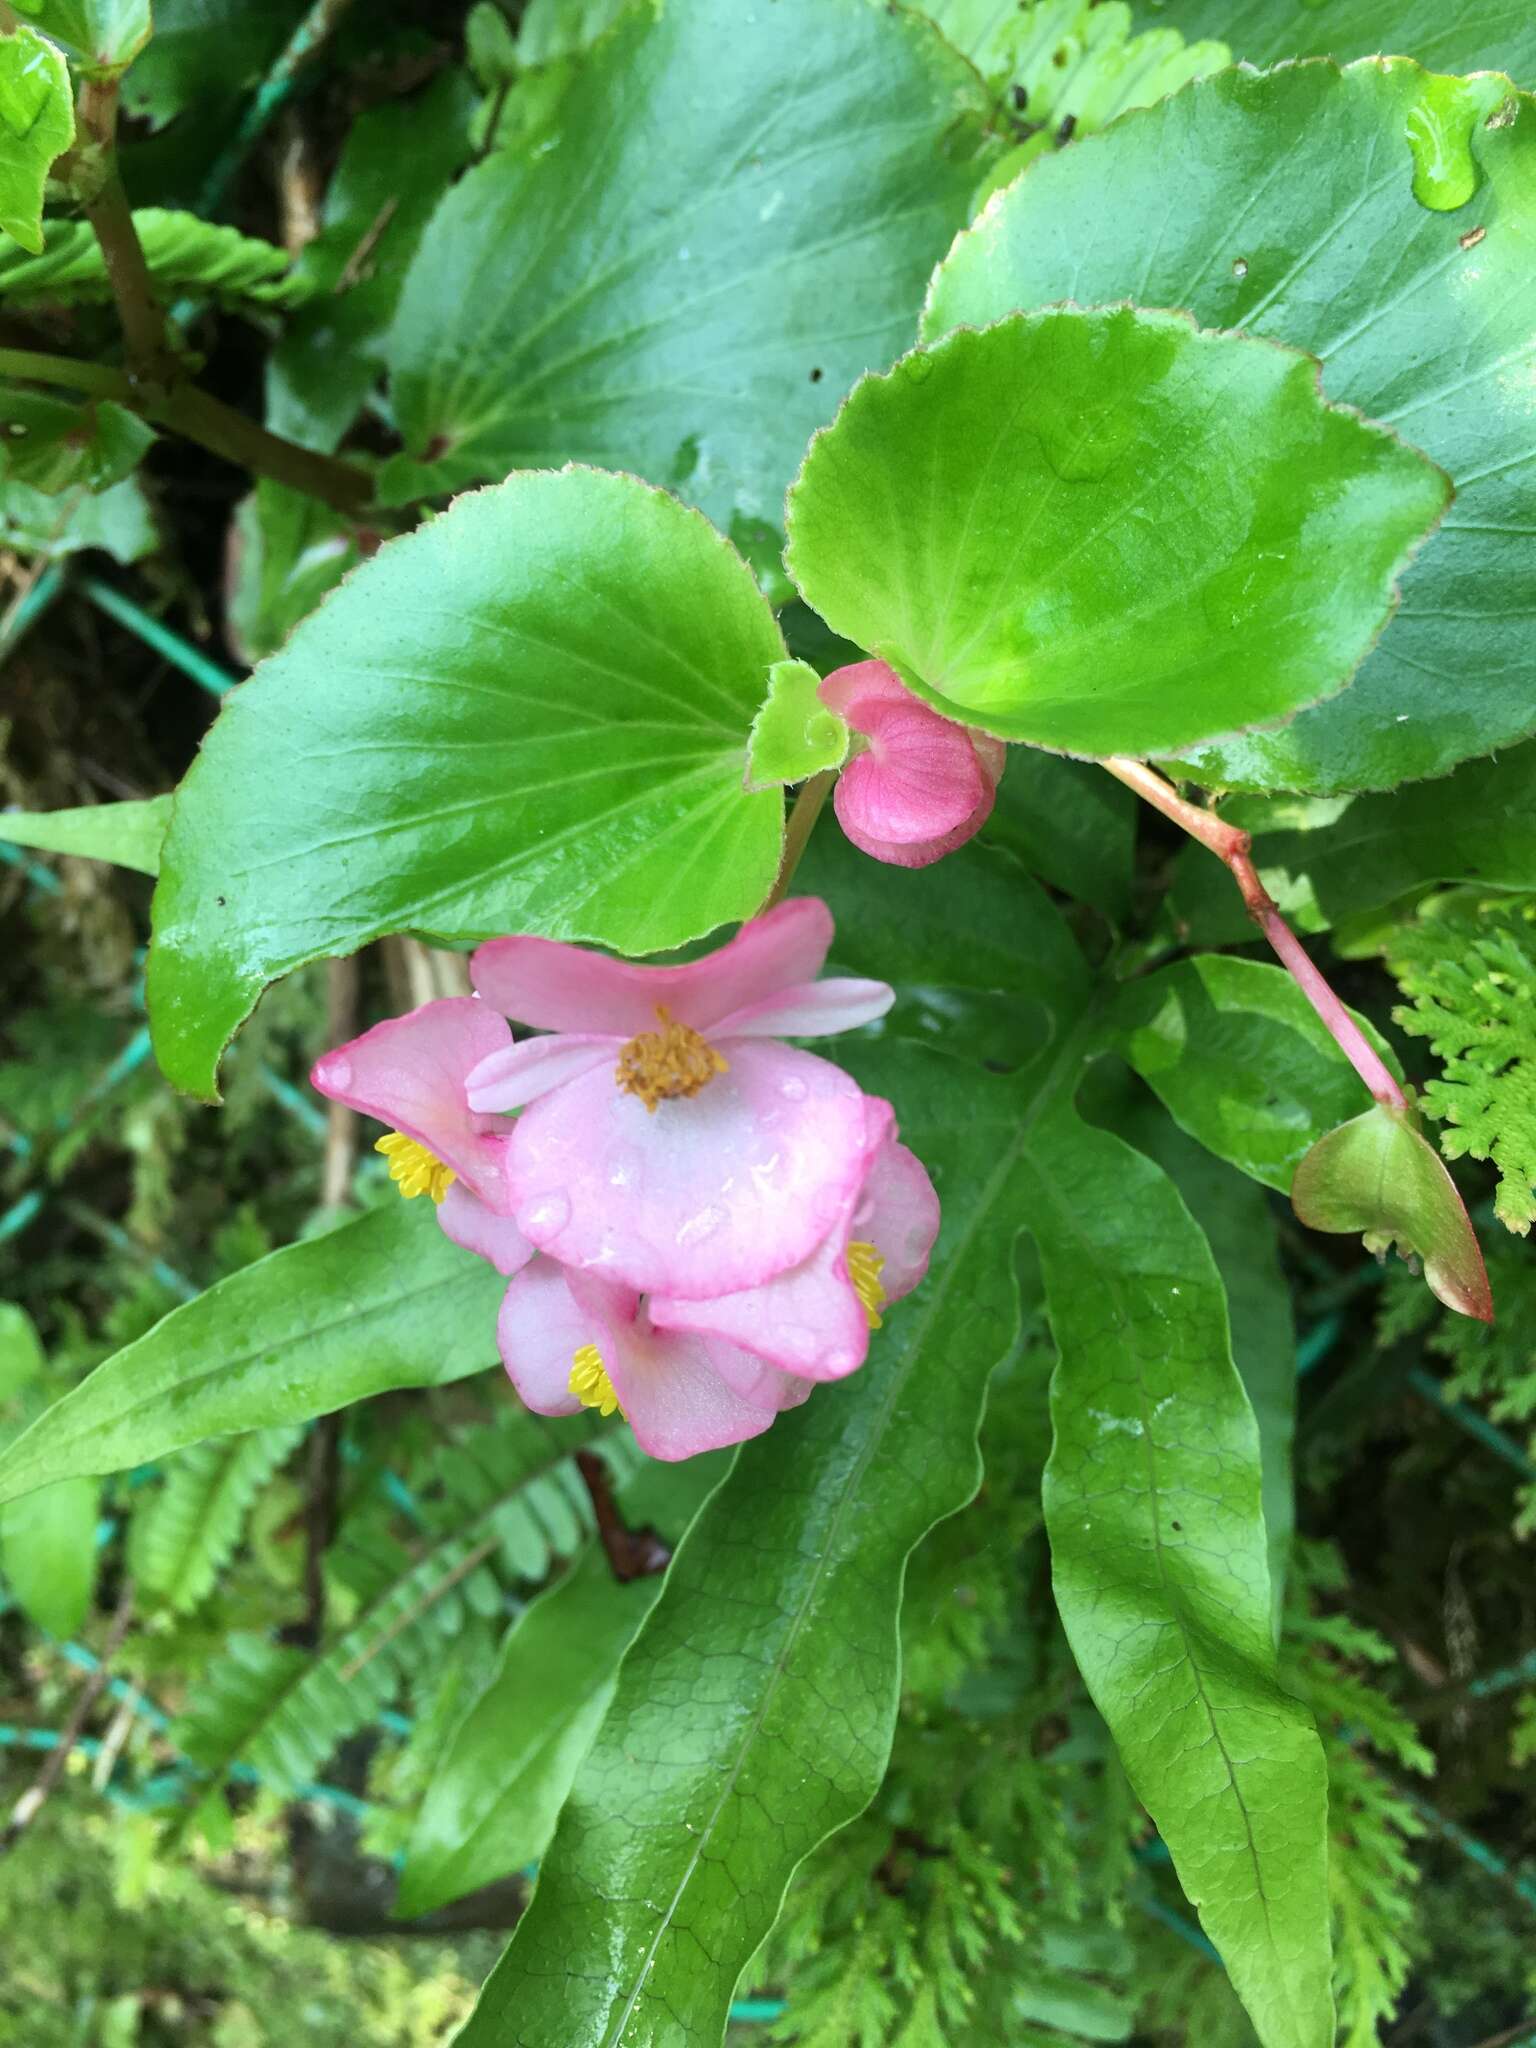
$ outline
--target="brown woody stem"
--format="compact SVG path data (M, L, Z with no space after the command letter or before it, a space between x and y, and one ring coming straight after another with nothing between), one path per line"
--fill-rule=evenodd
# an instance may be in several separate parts
M1408 1106L1401 1088L1280 913L1261 880L1251 858L1251 834L1223 822L1216 814L1181 797L1171 783L1148 764L1124 757L1108 757L1099 764L1219 858L1231 871L1248 912L1375 1100L1398 1110Z

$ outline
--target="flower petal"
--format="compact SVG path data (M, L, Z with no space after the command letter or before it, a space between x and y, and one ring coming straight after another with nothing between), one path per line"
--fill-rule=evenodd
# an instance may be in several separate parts
M648 1302L649 1314L658 1327L707 1335L736 1344L783 1371L817 1382L845 1377L866 1361L870 1332L868 1316L849 1277L845 1257L855 1215L864 1211L867 1174L875 1160L883 1157L895 1125L890 1105L877 1097L865 1099L866 1171L850 1190L831 1229L806 1260L760 1285L703 1299L681 1299L657 1293Z
M782 989L724 1018L709 1031L710 1040L718 1045L733 1037L806 1037L830 1035L867 1024L885 1015L894 1003L894 989L883 982L851 978L832 978Z
M597 1343L607 1363L605 1328L608 1316L625 1322L635 1315L636 1297L624 1290L591 1281L581 1303L573 1297L564 1269L551 1260L536 1258L511 1281L498 1316L498 1344L507 1373L524 1404L538 1414L575 1415L583 1405L570 1390L569 1381L576 1353L588 1344Z
M471 1109L482 1112L505 1112L518 1109L553 1089L607 1062L615 1066L624 1041L613 1036L572 1033L559 1033L527 1039L492 1054L468 1075L467 1092Z
M560 1032L603 1032L626 1038L655 1029L657 1006L665 1006L676 1020L700 1030L780 988L816 979L833 937L831 915L819 898L796 898L747 923L729 943L687 965L672 967L641 966L574 946L531 937L513 937L487 942L472 955L471 972L476 989L493 1008L536 1029Z
M894 1133L877 1152L853 1215L850 1239L872 1243L884 1261L880 1278L887 1302L895 1302L910 1293L925 1276L940 1222L940 1204L926 1169L909 1149L895 1140Z
M487 1260L505 1277L519 1272L535 1255L535 1247L526 1239L510 1216L498 1214L473 1194L462 1179L453 1184L435 1211L440 1226L449 1239Z
M515 1216L532 1242L570 1266L590 1268L643 1291L695 1298L756 1285L805 1259L835 1223L848 1196L863 1180L866 1156L864 1099L850 1076L815 1055L766 1041L732 1042L729 1069L692 1097L660 1102L653 1113L599 1069L535 1101L514 1125L508 1164Z
M317 1061L311 1073L311 1084L323 1094L390 1125L419 1143L455 1172L482 1201L505 1214L510 1205L502 1170L509 1134L470 1110L464 1086L468 1075L481 1061L511 1044L510 1027L492 1007L472 997L452 997L429 1002L403 1016L383 1022Z
M731 1348L697 1338L651 1331L626 1308L622 1291L596 1282L589 1275L571 1274L570 1295L602 1329L583 1340L597 1344L605 1368L641 1449L659 1460L676 1461L756 1437L770 1426L779 1407L779 1387L764 1380L752 1360L753 1385L762 1387L762 1398L748 1400L729 1383L718 1368ZM739 1361L731 1361L736 1377L740 1371Z

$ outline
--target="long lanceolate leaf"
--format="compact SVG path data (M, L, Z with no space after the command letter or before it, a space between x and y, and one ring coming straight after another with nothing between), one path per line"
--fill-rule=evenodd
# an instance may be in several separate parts
M12 1499L58 1478L122 1470L206 1439L311 1419L382 1391L447 1383L493 1363L495 1313L504 1281L446 1239L410 1206L393 1202L322 1237L284 1248L217 1284L119 1352L46 1412L0 1456L0 1500Z
M451 1635L462 1617L461 1600L482 1597L489 1584L484 1575L498 1557L514 1577L542 1578L556 1555L571 1555L584 1538L591 1515L571 1458L577 1447L614 1438L616 1425L596 1431L585 1418L551 1423L513 1410L444 1468L452 1490L425 1542L407 1547L366 1519L364 1541L345 1542L340 1566L363 1597L359 1613L317 1655L251 1635L237 1636L207 1673L174 1736L195 1764L219 1777L239 1762L253 1767L280 1790L298 1791L340 1741L375 1717L407 1673L428 1668L443 1637ZM625 1456L625 1447L607 1444L611 1455Z
M1026 1169L1030 1227L1039 1247L1059 1362L1051 1396L1055 1442L1044 1489L1056 1598L1076 1659L1139 1794L1160 1827L1185 1889L1222 1954L1266 2048L1328 2048L1334 2038L1326 1868L1326 1769L1309 1712L1280 1688L1276 1672L1257 1427L1231 1359L1225 1301L1208 1244L1162 1170L1117 1139L1060 1110L1043 1124Z

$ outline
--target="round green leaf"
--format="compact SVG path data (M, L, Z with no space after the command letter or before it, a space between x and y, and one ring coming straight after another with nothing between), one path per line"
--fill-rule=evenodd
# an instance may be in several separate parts
M119 73L148 41L151 30L151 0L15 0L17 11L27 16L47 35L65 47L85 71L93 73Z
M148 989L157 1054L177 1085L210 1095L220 1052L267 982L309 959L348 952L387 932L416 931L452 940L519 932L600 942L633 954L674 947L758 908L775 875L783 827L779 793L747 794L742 783L746 739L771 665L786 655L775 621L744 563L697 512L631 478L576 468L520 475L473 495L365 563L229 701L178 794L156 894Z
M502 475L515 466L580 459L631 470L677 489L726 525L733 511L779 521L783 492L809 437L860 373L910 345L924 280L967 214L989 102L978 77L924 20L857 0L693 0L633 8L580 65L552 131L527 147L494 151L454 187L431 221L407 277L389 347L392 399L406 451L385 473L384 496L396 503Z
M1238 58L1254 65L1269 65L1291 58L1328 55L1345 60L1387 51L1405 54L1447 71L1502 70L1523 81L1536 79L1536 17L1527 0L1151 0L1159 15L1187 36L1221 35Z
M1394 426L1453 476L1455 509L1405 577L1401 608L1349 691L1278 730L1200 751L1192 770L1210 784L1334 793L1438 774L1536 729L1536 529L1530 512L1536 469L1530 402L1536 365L1536 105L1490 75L1450 89L1407 61L1370 61L1342 71L1323 61L1261 75L1235 70L1198 84L1031 169L960 239L934 281L924 328L931 335L1066 297L1186 307L1205 324L1272 336L1319 356L1328 394ZM1457 211L1422 202L1415 190L1453 199L1476 185ZM1434 153L1438 136L1444 175L1425 181Z
M1272 345L1199 330L1184 316L1124 308L1057 308L958 333L861 384L812 447L790 496L788 565L802 592L835 630L876 653L946 713L1011 738L1078 754L1150 753L1285 716L1342 686L1389 614L1397 572L1449 497L1445 478L1394 437L1323 401L1314 362Z

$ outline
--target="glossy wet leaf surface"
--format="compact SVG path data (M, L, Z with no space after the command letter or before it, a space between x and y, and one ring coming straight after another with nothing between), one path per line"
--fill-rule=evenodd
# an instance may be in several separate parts
M1322 401L1309 359L1237 336L1200 332L1186 318L1126 308L1049 310L954 334L862 383L811 449L789 497L787 565L803 594L833 629L886 661L944 712L1010 738L1080 754L1155 753L1240 724L1272 722L1342 688L1386 619L1398 570L1446 505L1445 478L1400 442Z
M505 475L510 468L579 459L632 471L677 490L727 525L734 509L779 523L783 492L811 435L863 369L888 362L912 341L923 280L965 218L988 101L978 78L921 18L851 0L691 0L689 5L632 9L578 70L549 137L490 157L459 182L432 221L407 280L389 350L391 387L405 445L384 486L396 501Z
M924 327L929 334L1062 298L1185 306L1206 324L1268 335L1321 357L1327 394L1391 425L1453 475L1457 502L1404 577L1401 607L1348 691L1283 728L1199 750L1191 765L1203 782L1321 792L1374 788L1446 771L1536 728L1536 564L1530 508L1536 461L1529 396L1536 339L1536 111L1495 76L1449 90L1408 62L1337 67L1319 61L1262 76L1223 73L1031 169L957 246L935 282ZM1427 167L1449 209L1422 202ZM1470 160L1476 188L1460 205Z
M1524 0L1151 0L1156 16L1189 36L1220 35L1230 43L1234 58L1262 67L1297 57L1330 56L1345 61L1382 52L1410 56L1441 73L1504 70L1523 85L1536 84L1536 18Z
M747 734L784 643L745 565L697 513L631 479L573 470L529 475L460 499L447 514L375 554L232 696L179 793L156 898L148 993L158 1058L177 1085L209 1095L219 1054L266 982L298 965L403 929L463 940L516 932L603 942L635 955L676 946L759 907L777 869L783 804L777 792L749 796L742 784Z
M0 1455L0 1501L11 1500L60 1478L121 1471L208 1438L307 1419L392 1388L443 1384L493 1364L495 1317L504 1283L491 1269L448 1241L418 1205L394 1201L324 1236L281 1249L232 1275L168 1316L89 1375Z

